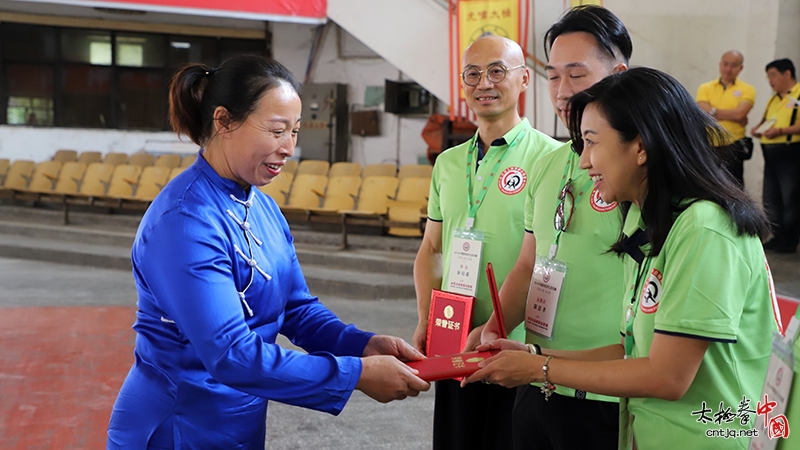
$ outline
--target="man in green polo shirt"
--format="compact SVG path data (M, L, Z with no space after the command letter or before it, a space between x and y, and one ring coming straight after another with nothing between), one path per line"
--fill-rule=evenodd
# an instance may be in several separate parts
M492 312L491 299L485 273L486 262L493 263L498 285L502 285L514 262L507 256L519 253L524 233L523 211L529 179L535 165L542 156L565 145L535 130L518 114L518 99L528 86L531 76L519 45L503 37L487 36L475 41L464 53L462 83L468 107L477 115L478 131L470 141L443 152L437 159L432 176L426 230L413 268L418 304L419 322L412 341L419 350L424 351L432 288L458 291L466 286L475 286L472 326L484 324ZM433 441L433 449L492 449L505 450L511 447L511 414L515 391L488 384L475 384L462 389L456 380L436 382ZM469 274L458 280L451 276L452 243L455 237L482 248L482 254ZM520 340L524 335L521 328L510 333Z
M618 238L621 225L621 215L617 204L603 202L586 171L578 167L579 156L567 146L542 158L531 175L525 214L525 231L521 251L514 267L500 291L506 326L524 323L527 329L526 341L534 352L553 350L580 350L619 343L619 300L623 293L624 281L622 259L607 251ZM548 30L545 37L549 58L546 67L551 101L560 119L566 124L569 114L566 108L569 98L609 75L626 69L632 50L632 43L624 24L609 10L595 5L573 8ZM519 386L513 416L514 450L532 448L533 443L554 449L617 449L619 399L558 386L547 402L537 385ZM489 342L497 337L493 317L483 331L482 342ZM555 292L560 287L560 295L538 295L549 291ZM563 282L554 281L558 272L563 274Z

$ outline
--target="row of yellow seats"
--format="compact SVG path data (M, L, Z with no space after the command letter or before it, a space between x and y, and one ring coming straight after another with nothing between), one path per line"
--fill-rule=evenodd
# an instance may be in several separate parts
M338 176L330 178L323 175L300 174L295 177L291 173L283 172L269 184L258 189L271 196L286 214L303 213L307 217L323 215L338 216L337 220L346 221L351 218L362 224L372 224L382 226L385 220L410 225L403 227L389 227L389 234L412 236L422 235L419 225L426 215L426 211L431 177L407 177L402 180L394 176L369 176L363 179L359 176Z
M298 163L296 160L288 160L282 171L289 173L295 176L302 174L321 175L331 178L342 176L357 176L365 179L374 176L387 176L402 179L409 177L430 178L432 171L432 166L428 165L414 164L406 165L400 167L399 172L395 164L385 163L363 165L355 162L336 162L331 165L328 161L318 160L304 160Z
M145 201L152 201L167 182L183 171L186 167L146 166L124 164L114 165L107 163L96 162L88 164L75 161L66 162L56 161L46 161L38 164L27 160L17 160L11 166L3 178L1 186L5 190L25 197L27 193L38 197L49 194L83 197L105 197Z
M57 150L51 161L70 162L80 162L88 164L99 162L115 165L125 164L143 166L163 166L171 168L180 167L187 167L193 163L198 154L178 155L180 154L162 154L158 156L144 152L139 152L129 155L125 153L115 152L108 153L104 156L98 151L85 151L79 154L74 150L63 150Z
M363 179L358 176L341 176L330 178L323 175L300 174L295 177L289 173L283 172L269 184L258 188L263 192L269 195L285 210L308 210L324 212L354 211L369 214L386 214L388 200L411 201L423 206L427 204L431 177L409 177L402 180L388 176L370 176Z

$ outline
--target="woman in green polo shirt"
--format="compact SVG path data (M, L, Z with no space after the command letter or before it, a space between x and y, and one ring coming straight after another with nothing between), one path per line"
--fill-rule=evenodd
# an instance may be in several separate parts
M716 448L746 449L752 434L766 432L763 418L758 413L774 331L778 331L769 272L760 238L769 232L762 209L729 177L718 154L728 149L713 147L713 143L725 142L723 130L693 102L691 95L673 78L652 68L635 68L607 78L571 99L571 135L583 169L587 170L604 202L620 202L626 217L620 239L611 249L624 258L626 269L626 291L621 309L621 344L583 351L559 351L534 347L527 351L502 351L464 382L485 381L509 387L535 382L543 382L543 395L550 396L550 383L621 398L620 447L647 450L681 446L681 450ZM497 340L478 349L525 350L524 344Z

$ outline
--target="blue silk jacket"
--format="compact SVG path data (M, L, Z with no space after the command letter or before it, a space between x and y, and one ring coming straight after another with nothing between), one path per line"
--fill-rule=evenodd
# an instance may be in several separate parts
M361 372L360 356L372 334L344 324L315 297L310 294L298 262L289 228L274 200L252 187L246 190L233 181L219 177L202 156L164 188L143 217L132 250L133 273L138 291L135 361L118 395L109 425L107 449L173 448L178 449L264 449L268 399L338 415L353 392ZM279 332L309 354L282 348L274 342Z

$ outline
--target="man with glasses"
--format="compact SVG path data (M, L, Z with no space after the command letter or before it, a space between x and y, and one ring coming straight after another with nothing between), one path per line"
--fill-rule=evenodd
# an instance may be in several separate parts
M493 263L498 285L502 283L514 263L508 256L518 254L522 242L525 194L532 170L540 157L564 145L535 130L518 114L518 100L529 84L530 77L521 48L514 42L498 36L485 36L477 40L465 51L463 59L462 85L468 107L477 115L478 131L469 141L445 151L438 157L433 170L429 199L427 225L414 267L414 274L419 316L419 323L413 337L414 346L424 352L432 288L474 295L472 325L484 324L492 312L492 304L485 272L486 262ZM433 449L491 449L506 450L511 447L511 412L515 391L487 384L474 384L462 389L454 379L436 382L433 441ZM463 247L453 245L454 240L482 250L480 256L473 261L476 266L456 282L456 275L450 270L454 252ZM512 332L511 336L522 340L524 332L521 328ZM463 292L464 285L473 286L473 292Z
M622 260L608 251L618 237L621 227L621 215L617 204L604 202L587 173L578 167L579 157L568 145L543 157L531 175L525 214L525 233L517 261L500 292L506 327L525 323L527 348L533 353L552 356L560 350L578 350L618 344L622 309L619 300L624 295ZM569 11L545 33L545 50L549 58L546 67L550 99L559 117L565 124L569 118L568 101L576 93L586 89L607 76L626 69L632 50L630 36L621 21L607 9L596 6L580 6ZM519 386L513 413L513 449L616 449L618 440L619 399L552 385L535 385ZM482 343L498 338L493 316L482 331Z

